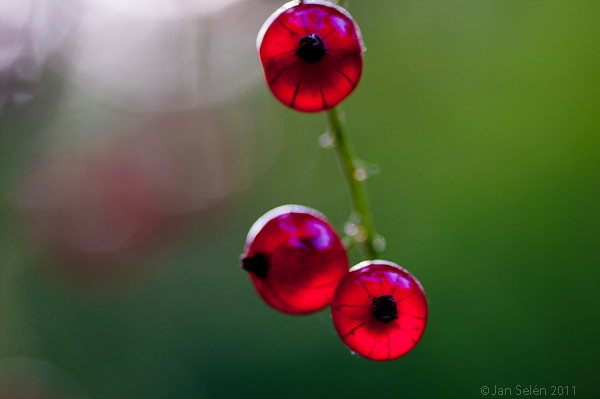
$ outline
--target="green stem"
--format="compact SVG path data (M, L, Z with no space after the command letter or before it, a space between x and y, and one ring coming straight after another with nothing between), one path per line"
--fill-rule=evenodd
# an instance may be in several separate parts
M368 204L366 186L364 180L366 177L366 171L358 165L358 161L355 155L353 147L350 142L343 122L340 116L338 109L335 107L327 111L329 130L334 141L333 142L341 169L346 179L350 193L352 210L352 215L349 221L357 226L356 242L365 260L372 260L378 258L379 252L374 244L377 237L374 229L372 216Z

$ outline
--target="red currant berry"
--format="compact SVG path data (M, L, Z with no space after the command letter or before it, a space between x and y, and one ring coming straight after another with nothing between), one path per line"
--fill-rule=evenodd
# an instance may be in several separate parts
M304 314L320 310L330 304L337 286L341 279L348 274L349 263L345 249L334 229L322 214L312 209L297 205L286 205L271 210L256 221L248 234L244 253L241 257L241 268L248 272L257 291L265 302L280 311L291 314Z
M350 15L345 9L325 1L313 0L301 2L292 1L285 4L267 19L260 31L257 40L257 46L266 82L274 96L285 105L296 110L306 112L317 112L332 108L348 96L356 87L360 79L363 66L363 45L360 30Z
M340 282L332 303L332 316L335 328L346 345L352 350L360 355L373 360L391 360L406 354L418 343L426 326L428 311L427 299L420 283L406 270L391 262L376 260L374 261L365 261L353 267L348 275Z

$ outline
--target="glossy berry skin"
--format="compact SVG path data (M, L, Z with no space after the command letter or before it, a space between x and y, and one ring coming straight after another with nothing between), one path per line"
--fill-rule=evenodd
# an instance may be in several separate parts
M420 283L406 270L391 262L376 260L365 261L353 267L348 275L341 281L331 305L334 325L343 342L353 351L361 356L374 360L382 361L395 359L407 353L418 343L426 326L428 311L427 299Z
M283 104L295 110L306 112L317 112L333 108L348 96L358 84L362 73L364 48L359 28L346 10L326 1L313 0L303 2L291 1L280 8L266 21L259 33L257 40L257 47L266 82L273 95Z
M304 314L317 311L330 304L338 284L342 278L348 274L349 263L345 249L334 229L322 214L312 209L297 205L286 205L271 210L255 222L248 235L244 253L241 257L241 266L249 275L258 293L265 302L279 311L290 314Z

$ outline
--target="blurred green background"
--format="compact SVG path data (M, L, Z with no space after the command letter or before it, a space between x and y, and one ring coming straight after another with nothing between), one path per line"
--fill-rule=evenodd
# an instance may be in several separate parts
M319 147L318 139L325 129L325 115L297 114L276 103L261 82L221 108L240 101L270 109L256 136L278 141L262 147L273 164L263 173L255 173L252 185L204 209L181 217L185 220L157 247L138 250L131 261L136 271L99 283L54 272L61 258L34 248L24 226L23 216L11 198L26 150L38 133L53 122L69 71L43 75L46 91L26 105L0 110L0 358L36 358L62 369L94 399L147 398L314 398L387 397L410 398L481 397L480 387L510 387L516 397L516 385L546 387L575 386L577 396L592 397L598 393L600 245L600 5L591 1L351 1L348 7L361 28L367 48L363 78L357 90L343 105L351 136L360 158L379 164L381 172L367 180L376 228L388 243L382 258L401 264L419 279L428 295L430 311L427 329L416 349L398 360L381 364L352 356L335 334L328 310L302 318L280 314L263 304L238 264L248 229L267 210L290 202L317 208L341 230L349 214L348 195L333 152Z

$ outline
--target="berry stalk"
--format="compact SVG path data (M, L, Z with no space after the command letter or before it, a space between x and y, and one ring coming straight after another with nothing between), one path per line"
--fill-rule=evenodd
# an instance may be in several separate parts
M379 252L375 245L375 241L377 237L373 224L373 220L368 203L366 185L364 181L366 177L366 171L360 167L352 145L346 132L346 129L337 107L327 110L327 115L329 128L329 132L332 136L333 140L332 144L335 148L338 161L343 174L347 182L350 193L351 200L352 214L350 222L357 226L357 232L353 237L362 255L365 260L373 260L379 258Z

